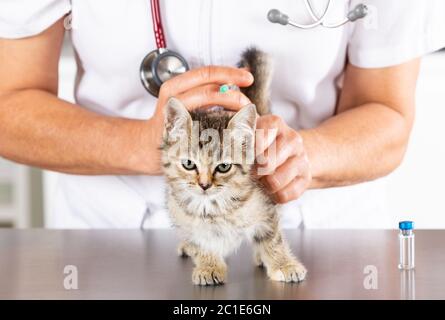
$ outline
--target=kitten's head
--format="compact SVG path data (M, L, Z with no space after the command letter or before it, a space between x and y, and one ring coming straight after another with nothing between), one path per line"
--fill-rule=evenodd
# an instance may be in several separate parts
M178 99L171 98L166 106L164 138L162 149L162 160L165 175L171 191L181 205L198 214L218 214L234 206L243 196L246 192L250 192L253 186L251 171L254 157L254 140L257 114L254 104L247 105L235 114L220 110L207 111L202 110L189 112Z

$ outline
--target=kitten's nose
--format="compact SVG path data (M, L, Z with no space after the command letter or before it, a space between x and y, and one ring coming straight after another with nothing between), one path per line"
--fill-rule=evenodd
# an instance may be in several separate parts
M210 188L211 186L211 184L209 183L199 183L200 187L204 190L206 190Z

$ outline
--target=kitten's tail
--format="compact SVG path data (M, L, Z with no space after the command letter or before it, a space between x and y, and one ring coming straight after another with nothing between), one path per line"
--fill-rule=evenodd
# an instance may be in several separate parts
M238 63L238 67L243 67L249 69L254 78L253 84L249 87L240 89L251 101L255 105L259 115L264 115L270 113L270 86L272 75L272 69L273 69L271 60L268 54L254 47L250 47L242 53L240 62Z

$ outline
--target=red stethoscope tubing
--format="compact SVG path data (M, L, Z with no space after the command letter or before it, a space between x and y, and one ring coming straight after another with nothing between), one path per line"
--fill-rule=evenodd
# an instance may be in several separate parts
M155 97L158 97L160 86L166 81L177 75L185 72L189 70L188 64L184 57L178 53L168 50L161 18L161 13L159 0L150 0L154 35L156 45L156 49L148 53L143 59L139 68L141 82L146 90Z
M151 9L153 26L153 30L155 38L156 45L158 49L165 48L167 47L161 17L159 0L151 0Z

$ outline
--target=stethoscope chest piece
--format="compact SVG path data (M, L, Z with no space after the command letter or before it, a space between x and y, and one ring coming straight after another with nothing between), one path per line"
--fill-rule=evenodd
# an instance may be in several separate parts
M140 65L140 77L143 85L148 92L154 96L158 97L160 87L164 82L172 78L189 70L189 66L186 60L179 54L165 48L161 48L152 51L145 56Z
M151 94L156 97L158 97L160 88L163 83L172 78L189 70L189 66L185 58L178 53L167 49L166 41L162 25L159 0L151 0L151 7L153 27L153 31L157 48L146 55L142 61L140 67L140 75L141 81L145 89Z
M159 91L160 87L154 82L152 70L153 61L159 54L158 50L154 50L145 56L145 57L142 61L140 67L140 77L143 85L146 90L152 95L156 97L159 95Z

